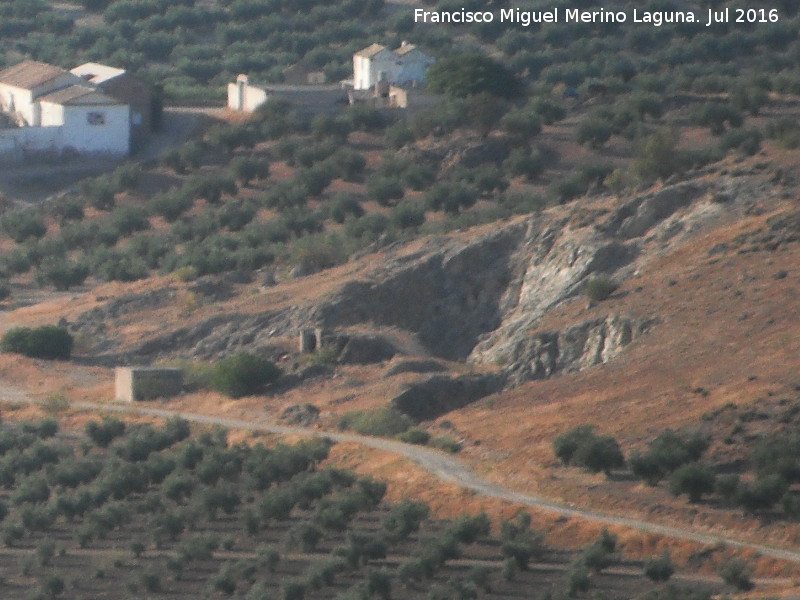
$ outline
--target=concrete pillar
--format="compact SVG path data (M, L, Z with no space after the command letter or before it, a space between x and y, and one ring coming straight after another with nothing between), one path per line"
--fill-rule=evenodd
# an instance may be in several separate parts
M299 351L302 353L313 353L318 347L317 331L313 329L301 329L299 337Z
M115 396L117 400L129 402L143 400L149 400L157 398L167 398L177 395L182 391L183 383L183 374L181 369L175 368L153 367L117 367L115 371Z

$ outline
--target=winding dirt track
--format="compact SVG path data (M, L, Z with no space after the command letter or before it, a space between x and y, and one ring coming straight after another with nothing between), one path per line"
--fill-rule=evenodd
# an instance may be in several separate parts
M451 482L482 495L524 505L565 516L578 518L609 525L621 525L636 530L709 545L724 544L730 547L752 550L766 556L800 564L800 552L748 542L725 534L705 533L691 529L664 525L637 519L609 514L589 509L584 509L509 489L484 479L472 471L454 457L442 452L393 440L353 434L279 425L274 423L248 421L124 404L107 404L79 401L70 403L73 408L123 413L135 413L165 418L180 417L191 422L222 426L229 428L283 434L326 437L339 442L351 442L405 456L441 480ZM23 391L0 381L0 402L37 402Z

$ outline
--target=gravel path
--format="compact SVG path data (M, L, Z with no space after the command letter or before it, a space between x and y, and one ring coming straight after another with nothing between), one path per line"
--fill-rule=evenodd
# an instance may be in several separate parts
M606 525L622 525L638 531L647 532L709 545L723 544L730 547L751 550L766 556L800 564L800 551L791 550L744 541L723 532L716 533L704 532L694 529L663 525L643 520L610 514L591 509L587 509L512 490L486 480L471 470L455 457L436 450L388 439L354 434L280 425L264 421L248 421L127 404L107 404L78 401L70 403L74 408L123 413L135 413L165 418L178 416L191 422L215 425L236 429L282 434L327 437L338 442L351 442L400 455L410 459L439 479L453 483L482 495L524 505L564 516L588 520ZM0 402L33 402L37 401L23 391L4 382L0 382Z

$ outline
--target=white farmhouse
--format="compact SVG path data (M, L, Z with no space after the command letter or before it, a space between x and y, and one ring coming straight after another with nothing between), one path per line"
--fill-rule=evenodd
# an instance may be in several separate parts
M92 88L74 85L37 98L41 109L41 127L56 127L62 129L64 147L70 147L81 153L107 153L121 155L127 154L130 146L130 106L121 102Z
M0 108L17 127L0 129L0 155L4 157L22 158L32 153L74 151L82 153L128 154L130 148L131 128L130 104L102 92L79 75L51 65L34 61L25 61L0 72Z
M354 90L368 90L380 82L396 85L412 85L424 82L428 68L435 60L411 43L403 42L400 47L393 51L377 43L371 45L354 54L353 59L354 76L353 81Z
M36 105L34 100L40 96L71 85L79 84L83 81L77 76L63 69L44 63L33 61L25 61L0 72L0 110L14 116L20 125L40 126Z

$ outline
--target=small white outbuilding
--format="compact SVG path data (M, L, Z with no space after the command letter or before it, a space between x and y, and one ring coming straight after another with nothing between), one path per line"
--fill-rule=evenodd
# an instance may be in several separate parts
M375 43L355 53L353 57L353 86L355 90L365 90L370 89L378 83L383 82L394 85L412 85L424 83L428 68L435 60L416 46L405 41L395 50L390 50L382 45Z

